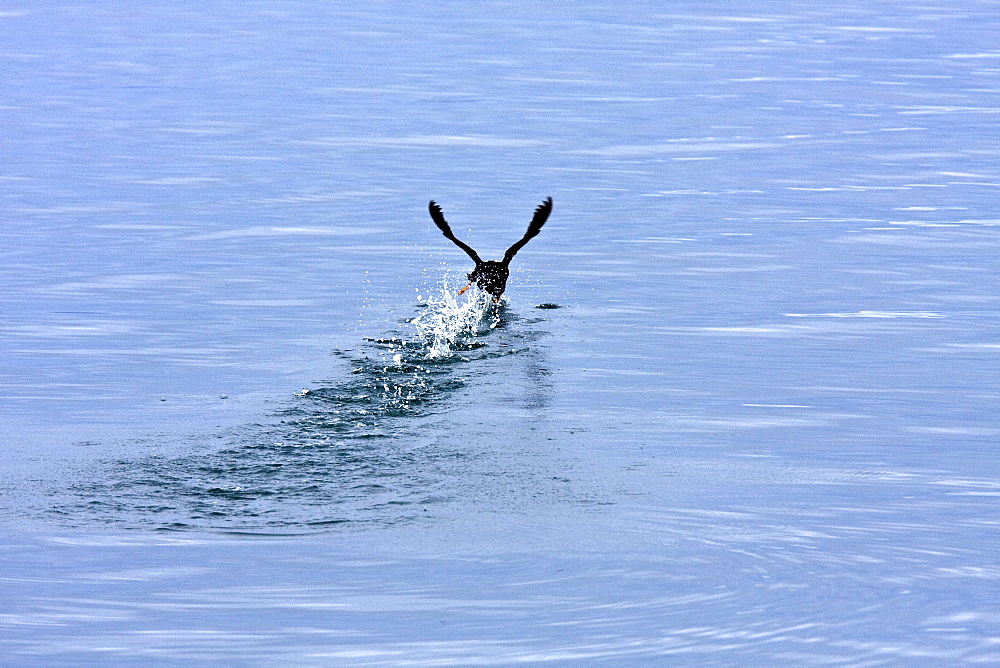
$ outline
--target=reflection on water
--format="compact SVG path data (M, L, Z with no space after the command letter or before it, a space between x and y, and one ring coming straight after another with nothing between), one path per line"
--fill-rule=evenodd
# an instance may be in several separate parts
M194 446L198 452L168 457L156 456L116 461L98 479L79 484L74 489L84 500L55 511L75 521L81 516L132 526L151 526L164 529L208 528L235 531L301 531L341 524L393 524L417 520L428 506L453 499L454 491L440 482L456 471L474 471L476 455L467 444L442 437L435 416L452 411L449 399L469 384L482 383L489 376L518 374L505 359L517 354L527 360L527 381L535 386L522 403L530 410L544 406L546 374L528 345L544 333L530 329L531 323L476 289L459 299L447 284L439 296L432 297L410 321L409 338L403 334L367 340L361 351L334 351L350 367L344 379L297 393L293 405L283 408L271 422L235 429L222 449L206 451L203 442Z

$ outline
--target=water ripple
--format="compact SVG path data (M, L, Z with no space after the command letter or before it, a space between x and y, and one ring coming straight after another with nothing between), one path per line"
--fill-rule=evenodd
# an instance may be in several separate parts
M415 521L432 505L452 500L452 493L440 481L457 471L470 471L475 454L465 446L441 438L437 415L450 411L450 398L486 373L504 373L504 366L483 370L495 360L528 351L526 344L540 333L521 329L519 317L477 290L470 299L458 300L447 287L440 298L429 299L407 333L368 339L360 352L334 351L350 368L340 379L300 392L268 422L238 428L224 437L225 446L209 450L203 438L189 444L180 455L125 458L105 464L96 478L74 486L75 500L50 511L61 518L75 522L92 520L167 530L206 529L232 531L301 532L348 524L395 524Z

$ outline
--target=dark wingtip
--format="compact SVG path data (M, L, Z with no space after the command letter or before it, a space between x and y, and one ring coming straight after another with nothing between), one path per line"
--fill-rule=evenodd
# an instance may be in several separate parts
M547 219L551 213L553 204L552 204L552 197L548 197L535 209L532 224L540 227Z
M429 212L431 217L439 228L445 223L442 209L434 200L430 200L428 207Z

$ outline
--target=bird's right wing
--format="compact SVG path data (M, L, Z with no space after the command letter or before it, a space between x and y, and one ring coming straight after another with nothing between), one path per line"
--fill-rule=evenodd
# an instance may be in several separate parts
M517 252L532 238L537 235L549 216L552 210L552 200L550 196L540 205L536 209L533 217L524 236L507 250L502 262L507 265Z
M429 204L429 212L434 222L442 232L444 236L453 242L468 254L473 259L477 266L482 263L482 261L475 250L455 237L443 215L441 208L432 200Z

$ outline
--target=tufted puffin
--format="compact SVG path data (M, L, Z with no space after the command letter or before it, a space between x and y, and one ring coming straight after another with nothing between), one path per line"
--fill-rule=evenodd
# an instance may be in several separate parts
M475 250L455 237L443 215L441 208L432 200L428 205L431 217L444 236L453 242L469 255L475 263L475 269L466 275L470 282L458 294L464 293L474 282L480 289L493 295L494 302L498 302L505 290L509 274L509 264L517 252L532 238L537 235L551 213L553 200L549 197L537 208L524 236L508 248L502 261L483 261Z

